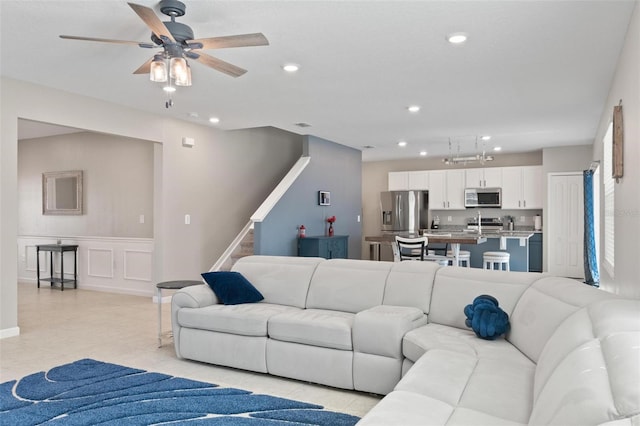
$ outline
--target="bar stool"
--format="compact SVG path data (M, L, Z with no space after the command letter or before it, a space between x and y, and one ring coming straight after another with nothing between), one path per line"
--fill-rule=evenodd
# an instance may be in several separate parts
M460 249L458 258L460 267L460 263L464 262L464 266L465 266L470 269L470 251L462 250L461 251ZM452 250L448 250L446 256L453 265L454 260L455 261L453 252Z
M510 270L509 262L510 254L506 252L486 251L483 255L483 268L493 270L494 268L494 264L498 264L498 270L502 270L504 264L506 272Z

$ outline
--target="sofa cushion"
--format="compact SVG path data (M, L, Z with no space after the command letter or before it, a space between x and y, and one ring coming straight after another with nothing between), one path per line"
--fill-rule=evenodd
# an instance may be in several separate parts
M219 300L226 305L233 305L247 303L255 303L264 299L261 293L241 274L237 272L220 271L210 272L201 274L204 279L214 292Z
M356 314L353 326L353 346L355 351L398 359L402 359L402 339L407 332L418 327L426 324L427 320L426 316L421 309L413 307L380 305L360 312Z
M640 300L615 300L611 299L598 302L581 309L562 323L552 335L541 354L535 378L534 396L535 401L529 424L599 424L613 420L630 418L640 413L640 325Z
M357 424L357 426L414 426L437 425L445 425L453 412L453 407L450 405L438 400L418 393L397 390L392 392L385 397L368 412Z
M461 328L465 328L465 316L463 311L465 306L476 297L483 294L489 294L499 300L501 308L510 316L519 298L530 285L541 277L540 273L517 272L504 273L503 271L485 270L470 268L445 267L439 269L436 273L429 315L429 322Z
M522 295L510 318L511 330L507 335L507 339L532 360L536 363L544 346L554 332L565 319L582 307L590 303L607 298L614 298L615 295L578 282L579 281L558 277L546 277L537 281L528 289Z
M431 350L419 359L398 384L395 389L418 393L436 399L452 406L456 409L459 407L484 413L502 419L514 422L525 423L529 418L531 410L535 366L531 363L527 368L518 362L511 362L507 359L478 358L474 356L443 350Z
M296 311L286 312L272 317L269 321L268 328L268 334L271 339L322 347L344 350L352 350L352 342L351 331L355 315L350 313L315 309L307 309Z
M249 336L267 336L267 322L273 315L291 311L299 311L299 308L265 303L255 304L225 305L218 304L200 308L182 308L177 313L178 324L182 327L214 331Z
M355 313L382 304L383 297L386 280L393 263L389 262L377 262L361 260L333 259L319 264L312 278L307 299L306 308L331 310Z
M304 308L311 278L317 266L326 260L319 258L275 256L248 256L240 259L233 265L232 270L242 273L260 292L264 297L264 302Z
M437 270L441 268L436 262L394 262L387 278L383 300L383 304L387 305L415 307L428 314L435 275Z
M446 350L479 358L506 359L514 363L520 363L527 368L534 364L516 348L503 338L490 341L477 338L471 329L461 329L432 323L408 332L403 338L403 355L415 363L425 352L436 349Z

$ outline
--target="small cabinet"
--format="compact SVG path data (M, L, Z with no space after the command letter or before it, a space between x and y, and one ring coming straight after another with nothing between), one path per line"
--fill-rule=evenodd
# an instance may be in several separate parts
M464 210L464 193L465 181L464 170L459 169L453 170L442 170L429 172L429 208L435 210Z
M506 167L502 169L502 176L503 180L502 187L502 209L542 209L542 185L543 183L541 166L526 166L524 167Z
M467 188L497 188L502 187L502 168L497 167L493 168L483 168L465 169L465 183Z
M409 172L388 172L388 191L403 190L409 190Z
M543 272L543 233L536 233L531 237L529 239L529 272Z
M327 236L311 236L298 239L298 255L302 257L322 257L327 259L342 258L348 258L348 236L340 236L336 235L331 237Z

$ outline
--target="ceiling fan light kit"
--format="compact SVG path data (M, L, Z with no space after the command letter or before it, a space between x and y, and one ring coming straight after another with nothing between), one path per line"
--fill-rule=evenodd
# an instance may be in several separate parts
M165 103L166 108L172 107L173 103L170 94L176 90L175 86L192 86L191 71L187 58L192 59L204 65L233 77L238 77L244 74L246 70L197 50L269 45L268 39L261 33L247 34L199 39L194 39L194 33L189 26L175 21L176 17L184 16L186 9L185 3L175 0L161 0L159 6L162 13L170 17L170 21L162 22L151 8L133 3L127 3L152 31L151 39L155 44L143 42L63 35L59 36L64 39L137 45L142 48L162 48L161 52L156 54L136 70L133 74L148 74L151 82L165 83L163 89L167 93L169 98Z

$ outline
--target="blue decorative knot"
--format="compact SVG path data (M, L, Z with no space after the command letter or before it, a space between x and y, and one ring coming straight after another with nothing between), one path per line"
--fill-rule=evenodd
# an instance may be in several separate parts
M508 314L499 307L499 303L497 299L489 295L480 295L474 299L473 303L468 305L464 308L464 312L467 318L465 321L466 326L471 328L479 338L487 340L494 340L501 335L509 331L510 327Z

